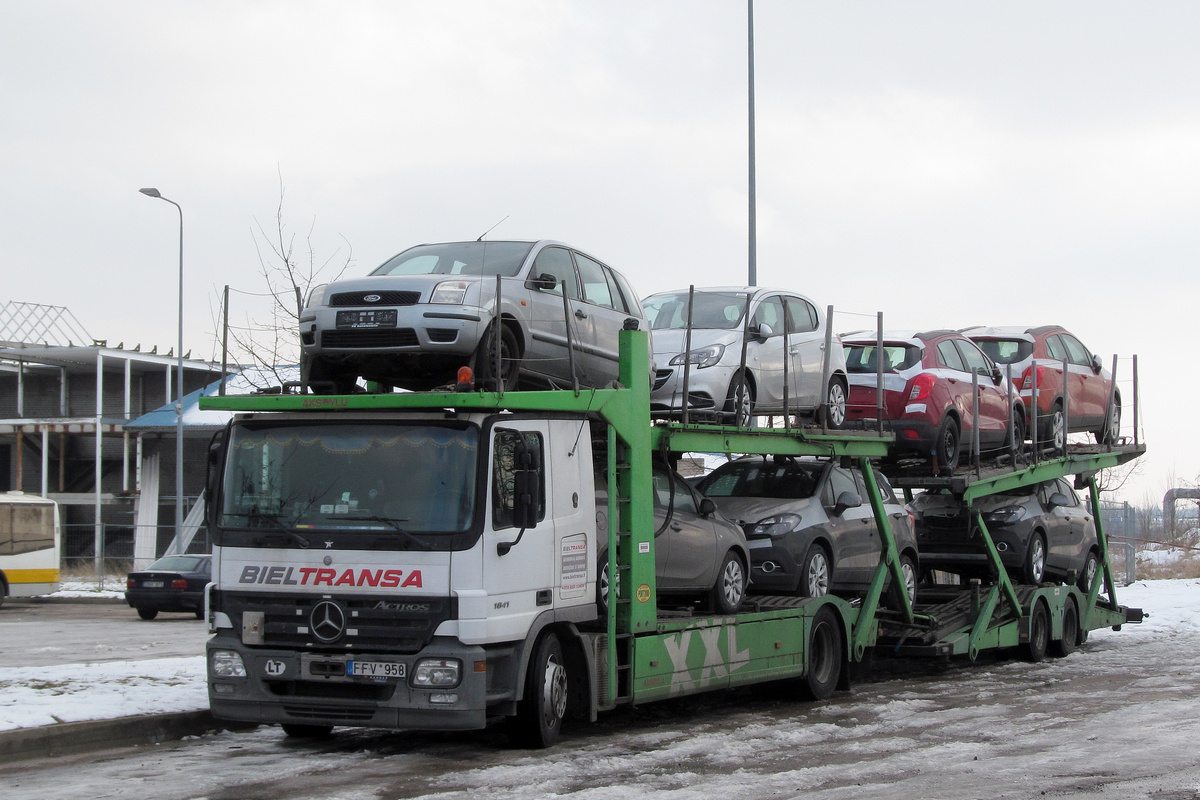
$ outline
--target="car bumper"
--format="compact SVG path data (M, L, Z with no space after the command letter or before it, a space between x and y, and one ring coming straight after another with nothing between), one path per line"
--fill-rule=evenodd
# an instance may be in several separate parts
M139 589L126 591L125 596L128 606L135 608L152 608L165 611L194 611L203 608L204 598L203 592L191 592L173 591L168 589L158 590Z
M717 365L712 367L689 370L688 383L689 411L709 412L723 409L727 392L734 373L732 368ZM680 365L657 368L650 399L652 414L677 413L683 411L683 369ZM655 354L655 360L660 364L672 357L665 354Z
M749 589L753 594L795 594L799 589L800 567L797 559L788 548L769 541L750 539L748 543L751 560L751 581Z
M323 307L303 316L300 322L301 346L307 355L340 356L403 352L423 352L453 355L468 355L474 352L482 334L491 319L491 312L481 307L439 304L419 304L386 309L397 311L396 324L383 327L338 327L337 313L362 309Z

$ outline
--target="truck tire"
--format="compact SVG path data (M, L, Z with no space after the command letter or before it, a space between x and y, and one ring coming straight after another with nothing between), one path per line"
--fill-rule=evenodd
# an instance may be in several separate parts
M1044 660L1048 649L1050 634L1050 622L1049 615L1046 605L1039 600L1035 604L1030 616L1027 642L1022 645L1022 652L1025 659L1033 664Z
M811 700L823 700L828 698L834 693L841 676L843 651L841 637L841 630L835 614L829 606L825 605L815 615L810 629L806 654L808 667L801 686L803 696Z
M331 733L333 726L329 725L306 724L294 723L282 723L281 728L288 737L293 738L319 738L327 736Z
M1078 612L1075 603L1072 599L1068 599L1064 609L1062 635L1060 639L1054 640L1050 646L1050 654L1055 657L1064 657L1075 651L1079 643L1079 634L1080 628Z
M555 633L545 633L539 639L528 668L524 698L519 705L517 715L510 720L510 738L516 746L531 748L548 748L558 741L566 713L569 684L566 663L560 641Z

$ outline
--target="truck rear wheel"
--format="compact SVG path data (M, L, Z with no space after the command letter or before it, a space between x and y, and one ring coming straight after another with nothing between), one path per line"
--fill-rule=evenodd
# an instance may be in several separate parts
M826 605L820 609L814 617L809 635L807 654L808 669L801 687L802 693L806 698L813 700L821 700L829 698L835 690L841 676L842 660L841 630L834 612Z
M1079 642L1079 632L1080 628L1078 612L1073 600L1068 599L1064 611L1061 639L1053 641L1050 646L1050 654L1056 657L1064 657L1075 651Z
M555 633L546 633L539 639L528 669L524 697L519 706L517 715L510 720L510 737L517 746L533 748L543 748L551 746L558 741L567 706L569 685L566 665L561 644Z
M1048 611L1046 605L1040 601L1036 601L1029 619L1028 640L1022 647L1024 658L1028 661L1034 663L1042 661L1047 653L1050 635L1050 623Z

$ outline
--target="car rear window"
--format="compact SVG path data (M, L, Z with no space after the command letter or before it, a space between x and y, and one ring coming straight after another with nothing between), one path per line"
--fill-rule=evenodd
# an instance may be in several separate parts
M149 566L149 570L181 572L192 572L197 570L205 560L205 557L199 556L169 556L160 559Z
M754 459L730 463L718 468L699 486L702 493L710 497L755 497L789 499L801 499L811 497L816 493L825 464L819 462L805 463L786 462L782 463Z
M884 343L882 350L884 356L883 367L885 372L895 372L910 368L920 363L923 353L923 347L907 344L894 344ZM847 364L847 371L851 373L876 373L878 369L877 354L879 350L876 344L849 344L844 347Z
M478 276L482 275L516 277L534 244L526 242L511 242L485 241L422 245L411 248L395 256L373 271L371 275L415 275L438 274Z
M981 339L972 339L994 363L1000 364L1017 363L1033 356L1034 343L1023 339Z

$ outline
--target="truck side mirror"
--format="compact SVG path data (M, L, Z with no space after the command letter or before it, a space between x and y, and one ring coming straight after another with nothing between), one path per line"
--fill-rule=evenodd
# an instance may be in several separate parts
M219 513L217 500L220 488L218 478L221 473L220 467L227 433L227 429L216 431L210 440L206 461L205 488L206 513L205 517L209 530L213 532L214 543L219 544L215 539L219 536L219 528L216 524Z
M540 466L537 452L528 446L522 436L516 447L515 458L513 524L520 529L534 528L537 523L538 510L540 506Z

